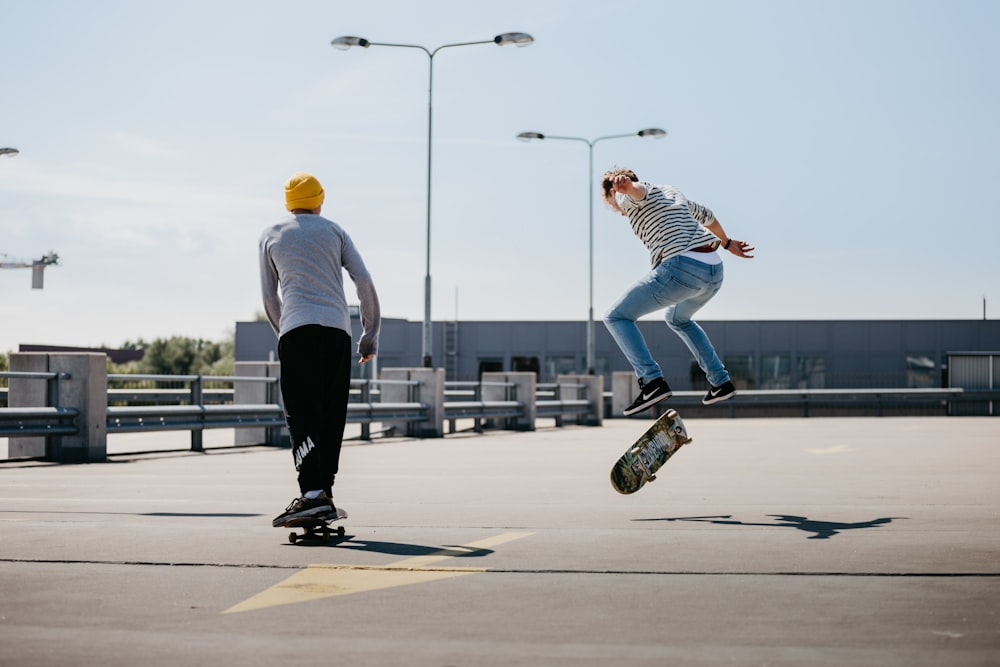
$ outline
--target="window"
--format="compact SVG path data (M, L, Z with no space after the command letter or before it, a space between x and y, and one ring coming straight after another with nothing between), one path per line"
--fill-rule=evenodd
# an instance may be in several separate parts
M906 356L907 384L907 388L932 388L937 386L937 368L932 354L910 354Z
M705 375L696 361L691 361L689 371L690 380L692 389L697 391L706 390L709 388L709 384ZM727 364L727 371L729 369Z
M546 373L548 381L554 382L558 374L570 374L577 373L578 369L576 357L567 355L568 356L551 356L546 359Z
M734 385L738 389L755 389L756 385L753 364L753 355L727 355L724 359L724 363Z
M495 358L480 358L478 365L478 375L481 379L483 373L490 372L503 372L504 368L503 359Z
M791 373L790 369L791 365L790 355L784 354L768 354L761 357L761 378L760 389L787 389L791 387Z
M512 372L533 372L537 375L539 374L540 366L539 360L537 356L528 357L518 356L513 356L511 362L511 368Z
M797 359L797 388L803 389L810 388L825 388L825 358L821 356L799 356Z

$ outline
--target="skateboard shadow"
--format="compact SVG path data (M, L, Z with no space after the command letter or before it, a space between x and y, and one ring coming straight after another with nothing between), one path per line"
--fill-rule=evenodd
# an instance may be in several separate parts
M325 546L329 547L406 557L427 556L431 555L461 558L479 558L494 553L493 549L473 548L452 545L436 546L391 542L358 540L351 534L343 537L333 537L329 542L323 543L319 542L307 543L311 546ZM299 544L308 544L304 542Z
M635 521L677 521L707 523L718 525L723 525L789 528L811 533L807 539L828 539L845 531L875 528L886 525L897 520L906 519L906 517L886 517L860 522L840 522L816 520L794 515L779 515L766 515L775 518L776 522L769 523L753 522L735 520L730 515L662 518L652 519L635 519Z
M176 512L148 512L139 514L139 516L162 517L185 517L208 518L246 518L259 517L264 515L251 513L204 513L190 512L186 513Z
M251 518L265 516L257 513L206 513L150 512L139 513L135 512L120 512L98 511L55 509L53 510L0 510L0 514L25 514L80 515L113 516L168 517L225 518Z

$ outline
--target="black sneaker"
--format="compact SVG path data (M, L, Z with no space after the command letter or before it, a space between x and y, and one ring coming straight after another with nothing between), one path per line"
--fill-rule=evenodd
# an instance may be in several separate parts
M672 393L667 383L661 376L646 383L641 379L638 380L639 388L639 393L635 400L627 408L623 410L623 415L628 416L632 415L647 409L657 403L670 397Z
M316 499L308 499L304 497L297 498L292 501L283 513L273 519L272 526L277 527L285 526L288 522L306 518L317 518L321 519L337 514L332 502L325 492L321 492Z
M711 386L702 402L707 405L713 404L730 398L736 394L736 390L731 381L726 381L720 387Z

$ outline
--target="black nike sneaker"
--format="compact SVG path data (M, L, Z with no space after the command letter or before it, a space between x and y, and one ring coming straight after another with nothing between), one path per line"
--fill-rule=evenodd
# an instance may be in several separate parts
M707 405L719 402L730 398L736 394L736 390L731 381L726 381L719 387L711 386L702 402Z
M336 514L336 510L330 498L323 491L316 499L308 499L304 497L297 498L292 501L283 513L274 518L272 523L274 527L286 526L291 521L310 518L325 519Z
M670 397L672 393L667 383L661 376L646 383L642 378L638 379L639 389L639 393L635 400L628 407L623 410L623 415L628 416L632 415L647 409L657 403Z

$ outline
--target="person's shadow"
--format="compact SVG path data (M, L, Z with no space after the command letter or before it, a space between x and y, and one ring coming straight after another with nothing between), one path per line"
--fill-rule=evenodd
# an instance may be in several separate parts
M811 533L807 539L828 539L842 531L875 528L888 524L895 520L905 519L905 517L885 517L862 522L840 522L813 520L806 517L791 515L767 515L778 520L772 523L747 522L732 519L732 515L720 515L718 516L684 517L649 519L636 519L636 521L677 521L711 523L717 525L751 526L768 527L791 528Z

